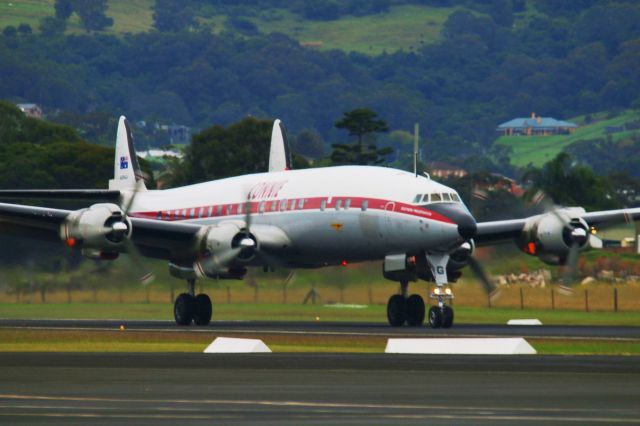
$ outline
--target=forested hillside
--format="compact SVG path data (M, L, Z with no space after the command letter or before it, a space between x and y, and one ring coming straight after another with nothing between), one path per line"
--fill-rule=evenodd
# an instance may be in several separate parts
M41 103L47 111L61 110L75 112L104 111L114 115L127 114L131 120L160 120L202 128L215 124L227 125L249 115L261 118L282 118L294 135L305 129L319 133L327 144L346 139L333 125L343 112L360 107L372 108L394 129L411 129L416 121L427 133L430 159L486 154L495 136L495 126L502 121L536 112L541 115L564 118L596 112L640 107L640 4L632 1L584 0L580 1L520 0L357 1L279 2L271 0L172 2L158 0L153 8L154 26L147 31L125 34L106 34L117 22L96 20L103 28L65 32L56 27L83 16L74 13L47 21L37 29L6 27L0 40L0 98ZM338 50L319 50L301 45L295 34L264 33L268 26L255 24L271 13L274 22L296 16L303 31L306 22L334 22L359 16L384 16L405 5L447 11L439 35L405 49L374 55Z

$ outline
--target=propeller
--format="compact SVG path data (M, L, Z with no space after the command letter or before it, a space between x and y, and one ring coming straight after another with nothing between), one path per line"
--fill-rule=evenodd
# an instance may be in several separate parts
M138 249L130 238L124 238L124 236L129 231L128 226L124 221L114 223L112 232L122 233L122 236L126 251L131 256L133 263L137 266L137 270L144 273L137 278L143 286L155 281L155 275L148 266ZM136 198L144 184L142 179L136 180L135 186L129 198L123 211L123 215L125 219L128 218L130 212Z
M500 294L500 290L485 271L482 265L473 255L473 240L465 242L451 255L454 260L457 256L461 256L456 260L459 261L466 262L473 274L477 277L481 284L482 288L489 298L492 301L498 298Z
M565 261L561 284L558 289L561 294L568 295L572 295L574 291L572 287L575 281L579 252L581 248L590 238L589 233L581 225L580 220L571 219L567 216L560 213L561 210L544 191L538 190L533 198L534 204L542 206L546 212L553 214L563 225L565 230L563 233L571 242L569 251Z

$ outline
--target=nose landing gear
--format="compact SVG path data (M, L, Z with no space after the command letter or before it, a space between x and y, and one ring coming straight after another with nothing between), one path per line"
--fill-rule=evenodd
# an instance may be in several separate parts
M450 306L446 305L446 301L454 299L453 293L449 287L444 289L439 285L429 296L430 299L436 299L438 303L437 305L431 307L429 310L428 322L430 327L435 328L449 328L453 325L454 315L454 311Z

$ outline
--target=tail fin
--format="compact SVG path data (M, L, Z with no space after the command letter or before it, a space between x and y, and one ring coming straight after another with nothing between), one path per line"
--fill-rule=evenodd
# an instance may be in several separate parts
M269 166L269 172L288 170L292 169L292 162L290 149L285 128L280 119L275 119L272 132L270 151Z
M132 136L128 121L123 115L119 120L116 140L114 170L114 178L109 181L109 189L114 190L131 189L146 190L144 183L143 175L140 169L137 159Z

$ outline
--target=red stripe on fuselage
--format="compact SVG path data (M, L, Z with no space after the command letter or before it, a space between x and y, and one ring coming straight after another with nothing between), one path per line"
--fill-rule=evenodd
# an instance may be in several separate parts
M456 224L451 219L436 212L423 207L394 201L371 198L339 196L340 197L319 197L307 198L273 199L249 202L251 214L285 213L298 211L321 210L322 202L326 201L325 210L344 211L358 209L362 210L363 203L367 203L367 210L389 211L450 224ZM131 213L131 216L159 220L171 221L236 216L244 216L247 203L234 203L232 204L221 204L148 212L141 212ZM335 209L339 202L341 207ZM349 207L345 207L348 201Z

